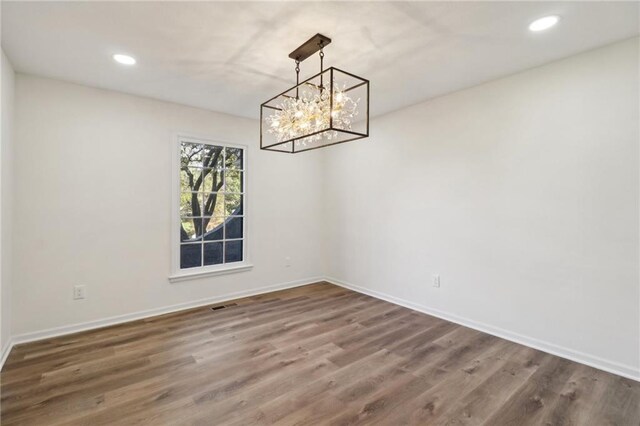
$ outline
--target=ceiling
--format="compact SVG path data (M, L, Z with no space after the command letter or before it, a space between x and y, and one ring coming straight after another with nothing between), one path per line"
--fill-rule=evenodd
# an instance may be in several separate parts
M12 2L2 1L2 46L17 71L249 117L258 117L260 103L288 88L295 81L294 64L287 54L318 31L332 38L334 42L325 49L325 62L371 80L371 107L373 116L632 36L639 34L638 3L634 2ZM550 14L561 15L561 24L545 32L532 33L526 28L532 20ZM111 57L115 53L127 53L137 58L138 64L130 68L117 64ZM309 76L317 72L320 63L314 56L301 64L302 76Z

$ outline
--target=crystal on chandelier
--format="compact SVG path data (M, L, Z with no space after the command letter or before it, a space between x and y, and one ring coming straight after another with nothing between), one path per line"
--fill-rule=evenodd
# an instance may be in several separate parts
M369 129L368 97L369 93L369 81L354 75L331 67L291 88L261 105L261 149L295 153L368 137Z

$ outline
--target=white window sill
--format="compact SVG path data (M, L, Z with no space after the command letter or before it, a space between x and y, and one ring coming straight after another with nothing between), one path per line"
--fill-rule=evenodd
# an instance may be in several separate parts
M253 269L253 265L248 263L239 263L232 266L228 266L217 268L204 270L202 269L191 272L180 272L169 276L169 282L173 283L203 278L220 275L242 272Z

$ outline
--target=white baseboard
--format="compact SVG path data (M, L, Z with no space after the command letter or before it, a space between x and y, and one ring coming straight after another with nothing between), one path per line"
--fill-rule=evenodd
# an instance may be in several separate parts
M398 305L458 324L523 345L598 369L640 382L640 371L631 366L622 364L544 341L466 318L392 296L388 294L358 286L332 277L325 277L324 281L364 294Z
M297 287L323 281L323 277L315 277L283 283L237 292L230 293L210 298L201 299L189 302L158 308L91 321L64 326L33 332L16 335L11 338L11 346L59 336L71 334L83 331L91 330L165 314L223 302L235 299L257 295L290 288ZM11 348L5 353L3 353L3 363Z
M14 345L14 341L10 338L6 343L2 349L1 347L0 358L0 371L2 371L2 369L6 360Z

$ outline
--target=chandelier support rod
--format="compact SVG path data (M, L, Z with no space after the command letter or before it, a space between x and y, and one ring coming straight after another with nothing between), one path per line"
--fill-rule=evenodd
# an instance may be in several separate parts
M319 50L320 64L320 91L323 91L324 88L323 83L323 64L324 54L323 50L324 44L322 40L321 40L319 44L320 52Z
M300 61L296 59L296 69L295 67L296 75L296 99L299 99L299 80L300 66L299 68Z

